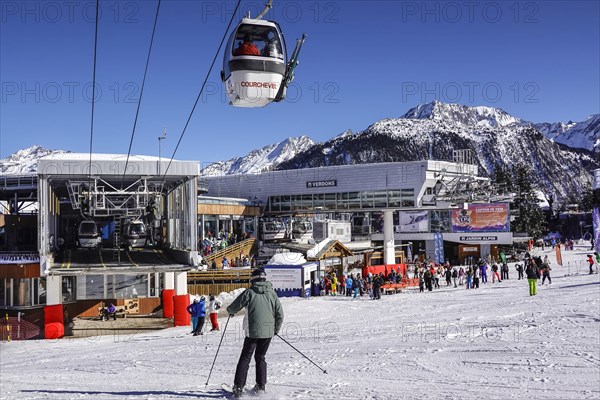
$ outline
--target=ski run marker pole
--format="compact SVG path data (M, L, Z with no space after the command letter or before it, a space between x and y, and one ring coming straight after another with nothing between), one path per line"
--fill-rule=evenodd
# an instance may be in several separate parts
M210 377L220 349L228 323L231 317L231 315L229 315L224 328L222 334L216 353L210 370L205 387L207 387L209 382Z
M282 337L278 334L275 335L278 337L291 347L308 360L314 365L326 374L327 374L327 371L322 368L301 352L295 347Z

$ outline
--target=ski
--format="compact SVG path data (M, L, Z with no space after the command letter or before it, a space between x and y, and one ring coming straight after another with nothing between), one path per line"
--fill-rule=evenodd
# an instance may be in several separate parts
M227 392L233 394L233 387L230 385L223 383L221 386L222 389Z

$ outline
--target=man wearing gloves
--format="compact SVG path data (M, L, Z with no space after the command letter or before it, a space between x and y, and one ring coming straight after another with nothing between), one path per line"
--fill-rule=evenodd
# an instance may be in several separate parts
M266 274L263 268L258 268L253 271L250 279L251 287L247 289L234 300L227 310L230 317L246 307L246 313L244 319L244 326L245 338L242 351L237 365L234 382L233 391L235 397L241 397L246 382L249 365L253 354L255 359L256 367L256 384L254 388L254 392L264 392L267 379L267 367L265 356L273 336L278 334L283 322L283 309L271 282L266 281Z

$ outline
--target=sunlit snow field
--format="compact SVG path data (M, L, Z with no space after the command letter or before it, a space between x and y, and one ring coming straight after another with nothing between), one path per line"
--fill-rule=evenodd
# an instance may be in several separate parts
M327 371L326 375L276 336L267 355L269 382L263 399L600 399L600 275L587 275L587 246L563 253L564 268L556 265L554 255L549 249L538 254L548 254L552 262L553 285L538 286L538 295L530 298L526 280L519 281L512 263L508 281L484 284L477 290L450 287L424 293L413 291L383 297L380 301L334 297L303 299L282 299L286 317L282 336ZM231 383L242 343L241 326L243 317L239 315L230 321L209 385L204 387L221 335L216 332L196 337L189 335L190 327L180 327L129 335L98 336L82 339L19 341L0 344L0 399L227 399L220 389L220 383ZM254 385L254 366L252 362L247 385ZM228 318L220 317L221 329Z

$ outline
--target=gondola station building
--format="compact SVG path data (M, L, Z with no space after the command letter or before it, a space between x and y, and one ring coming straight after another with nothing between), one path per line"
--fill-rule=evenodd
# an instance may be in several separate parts
M501 202L489 184L489 179L478 175L478 167L456 156L454 161L418 161L336 166L263 172L259 174L201 176L207 187L207 195L221 197L243 197L262 205L263 217L272 219L294 217L351 221L352 240L369 240L384 247L384 264L395 264L395 247L404 246L410 259L418 257L430 258L438 262L465 263L495 254L499 245L512 245L509 219L510 209L505 197Z
M3 187L1 201L9 205L9 212L2 216L3 227L0 244L0 308L6 311L7 328L11 318L27 320L20 333L22 339L37 337L54 338L62 337L74 316L97 317L110 302L124 313L146 315L159 313L166 318L174 318L175 325L189 325L187 281L187 272L199 263L197 247L198 162L161 159L154 157L114 154L87 154L65 153L48 156L39 160L37 174L26 177L0 177ZM38 212L29 213L22 207L30 203Z

